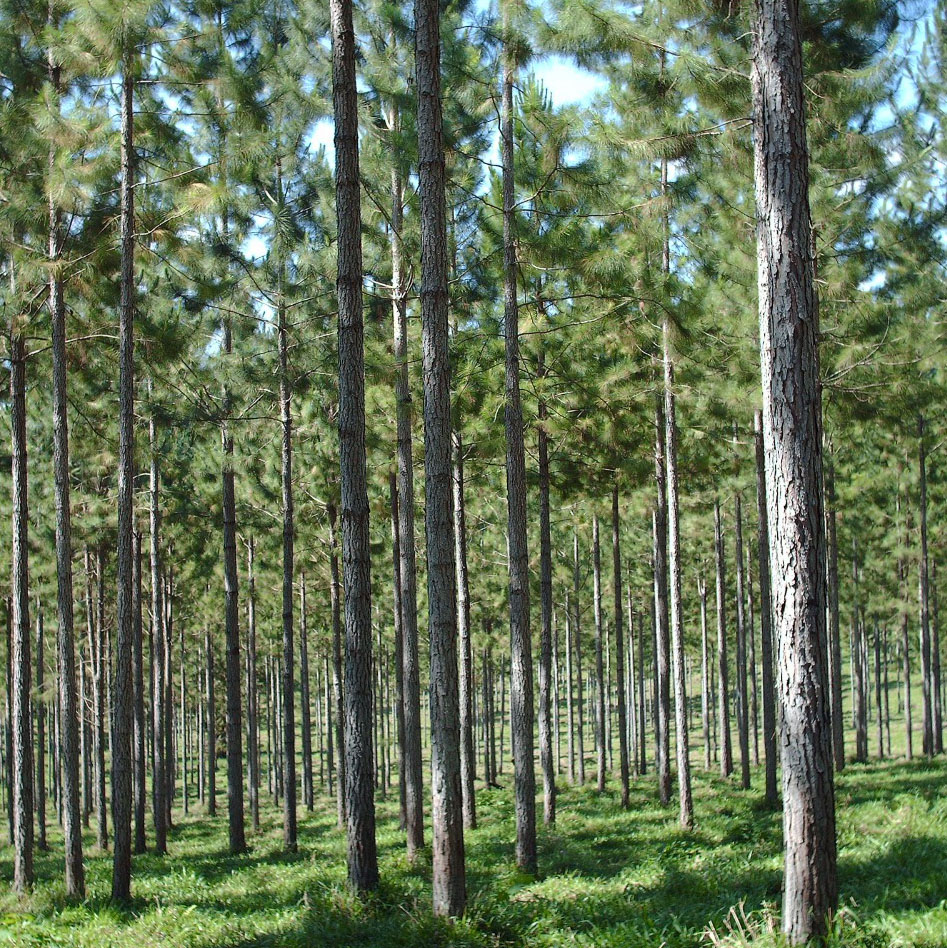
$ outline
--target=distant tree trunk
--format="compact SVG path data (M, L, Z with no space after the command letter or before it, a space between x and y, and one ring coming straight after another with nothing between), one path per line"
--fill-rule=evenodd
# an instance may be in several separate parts
M932 701L933 711L933 750L935 754L943 753L943 733L942 714L939 618L936 588L936 560L932 559L930 564L931 642Z
M861 605L859 597L859 573L856 544L853 536L852 581L853 608L852 613L852 647L854 666L854 709L856 736L856 761L864 763L868 758L868 703L867 659L864 624L861 620Z
M134 854L143 854L146 850L146 820L147 798L146 781L147 759L147 721L145 711L142 608L142 537L140 531L136 530L134 536L133 565L134 570L133 585L134 600L133 605L134 636L133 651L133 676L134 728L133 739L134 757Z
M919 488L919 521L920 543L919 572L920 646L922 689L922 719L923 753L931 757L934 752L934 726L930 610L928 541L925 424L923 416L918 415Z
M345 625L345 738L344 745L349 884L361 894L378 888L378 879L372 763L373 759L371 709L372 649L369 513L366 476L364 363L360 189L358 141L358 109L355 69L356 49L351 0L330 0L335 128L338 253L337 287L338 297L339 402L338 415L341 480L341 504Z
M333 675L333 697L336 723L335 734L335 745L337 753L337 778L336 782L337 820L339 828L343 828L347 821L347 812L345 791L346 779L346 760L344 748L345 722L345 708L343 692L343 657L341 611L341 598L342 594L338 556L338 544L336 528L337 513L334 503L330 502L327 506L330 534L330 599L332 631Z
M46 829L46 796L45 769L46 727L45 702L43 693L44 685L44 634L44 619L41 601L37 597L36 644L36 689L37 699L35 709L36 743L36 759L35 798L37 828L36 845L39 850L48 851Z
M763 427L771 533L772 593L779 657L782 724L785 863L783 913L783 929L792 944L823 936L829 916L837 907L835 812L825 630L825 536L823 510L821 447L821 399L818 366L818 307L814 288L799 9L797 0L755 0L756 22L753 34L753 86L760 313L760 346L764 404Z
M712 764L710 720L711 716L710 673L710 665L709 642L707 620L707 592L705 579L702 572L698 577L698 590L700 601L701 640L701 712L704 752L704 768L710 771Z
M573 670L574 636L572 616L572 600L570 596L567 600L566 613L566 664L567 744L568 766L570 784L575 784L577 775L576 765L575 712L573 698Z
M207 733L208 752L207 756L206 805L207 814L212 817L216 816L216 762L217 756L216 717L215 670L213 643L209 628L205 627L206 689ZM252 777L250 782L252 788Z
M258 832L260 828L260 814L259 801L260 779L259 713L256 626L256 606L254 560L255 550L254 540L252 536L248 540L247 607L247 661L248 695L247 711L248 717L248 791L253 831ZM210 711L209 718L211 729L212 750L209 763L209 784L211 795L212 814L216 812L215 796L216 792L216 711ZM213 693L213 676L209 680L209 698ZM211 653L208 648L209 661Z
M746 630L744 610L744 588L742 522L742 502L738 492L735 497L735 544L737 643L737 695L738 729L741 758L741 784L744 789L750 789L749 730L747 675L747 661Z
M756 466L758 528L757 540L758 554L761 643L763 739L765 772L765 800L769 806L774 807L778 804L777 777L776 718L772 632L772 610L770 572L768 512L766 494L766 471L761 412L756 412L754 422Z
M842 668L839 609L838 548L834 465L830 460L827 466L825 479L827 510L826 516L827 538L827 579L829 648L828 652L834 764L837 771L842 771L845 765L844 720L842 705Z
M32 886L34 879L33 852L34 836L33 813L33 757L31 705L31 628L29 614L29 546L28 473L26 419L26 321L14 316L10 329L9 363L12 448L12 538L11 561L12 613L12 676L7 679L11 688L12 782L14 863L13 890L23 894Z
M884 720L882 700L881 669L881 633L877 619L875 619L873 633L875 700L877 745L878 749L877 753L878 759L883 759L885 754L884 749Z
M626 682L622 601L619 503L618 486L615 482L612 489L612 537L613 559L614 615L616 653L617 710L619 738L619 770L621 789L621 806L626 809L629 805L629 747L628 720L626 698ZM629 596L629 631L633 631L631 624L631 605Z
M389 474L389 490L391 514L393 577L394 658L396 686L396 714L397 744L399 751L399 827L404 830L407 824L406 807L405 719L404 714L404 663L403 650L404 646L403 623L403 589L401 581L400 510L396 471Z
M913 736L911 684L910 645L907 583L908 569L904 553L905 541L902 532L901 509L901 489L899 484L896 499L896 510L898 537L898 556L897 567L898 573L902 656L904 687L904 703L906 758L911 761L913 755Z
M533 743L533 687L530 627L525 453L520 386L520 360L516 244L513 91L516 67L512 39L507 35L504 39L501 116L504 270L504 324L506 379L505 421L507 450L506 454L511 650L511 733L513 749L517 839L516 846L516 865L525 872L535 873L537 868L535 817L535 781ZM510 31L509 4L503 4L504 30Z
M106 709L106 682L108 678L108 653L106 642L104 594L104 574L105 570L103 546L101 542L96 547L95 640L90 646L94 656L95 700L95 796L97 827L97 842L99 849L104 851L108 849L108 830L106 784L106 731L105 727Z
M599 523L597 515L593 515L593 601L595 632L595 740L597 756L597 786L599 794L604 792L606 771L605 680L603 657L603 633L601 579L601 565Z
M165 746L164 742L165 698L163 657L164 653L164 621L163 588L161 576L159 483L160 479L154 410L153 404L149 414L149 443L150 465L149 493L151 617L153 726L153 758L152 799L155 830L155 853L163 856L167 850L166 792L167 788ZM149 380L149 398L153 397L153 387Z
M716 572L717 645L718 685L718 727L719 735L721 776L729 777L733 770L730 728L729 689L726 626L726 594L724 550L719 501L715 500L714 513Z
M455 563L457 590L457 612L460 666L460 683L461 770L464 828L475 829L477 824L475 791L476 761L474 747L474 718L473 705L474 691L470 615L470 597L468 571L463 446L459 427L454 426L452 437Z
M655 718L656 762L660 804L665 807L670 803L671 787L670 748L670 656L667 565L667 509L665 422L663 399L658 395L655 405L655 466L657 495L653 513L653 566L656 644L655 662L656 666L656 714Z
M883 669L883 694L884 724L888 756L891 757L891 741L890 718L889 695L889 653L888 628L886 623L883 633L883 658L884 664Z
M643 615L639 612L638 627L638 636L639 646L637 694L638 698L638 750L640 759L639 770L642 776L647 774L646 719L645 661L645 636Z
M311 705L309 659L308 652L308 634L306 592L306 581L304 573L300 579L300 616L299 633L300 675L301 735L303 763L303 802L307 809L312 812L314 805Z
M581 630L579 594L580 584L580 568L578 538L577 532L574 532L573 540L574 564L573 580L574 584L573 595L573 643L575 651L575 659L577 730L578 739L577 746L579 784L584 785L585 781L583 680L583 674L581 650Z

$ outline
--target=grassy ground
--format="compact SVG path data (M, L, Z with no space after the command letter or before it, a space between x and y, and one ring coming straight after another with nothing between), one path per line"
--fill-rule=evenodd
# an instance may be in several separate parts
M591 788L562 791L557 827L540 835L541 879L533 882L512 871L513 813L509 790L482 791L478 799L481 827L467 836L469 914L454 925L431 917L429 865L408 866L391 802L379 805L379 835L382 887L377 897L363 905L345 891L344 843L327 800L301 819L299 855L282 855L275 810L248 854L235 859L226 854L226 817L179 819L167 858L137 857L134 872L134 905L121 911L109 906L110 858L92 851L93 840L87 837L89 898L81 904L64 905L58 838L52 838L53 852L37 859L38 886L30 899L18 904L7 888L0 897L0 945L105 948L217 948L398 946L595 946L625 948L779 941L768 933L780 895L780 816L759 806L760 791L744 793L729 783L697 774L695 786L698 827L688 834L677 829L676 812L656 806L651 776L634 787L630 812L621 812L613 789L602 798ZM842 910L833 942L859 946L947 946L947 761L850 766L837 782ZM8 880L12 873L10 848L0 849L0 875ZM728 913L742 904L747 924Z

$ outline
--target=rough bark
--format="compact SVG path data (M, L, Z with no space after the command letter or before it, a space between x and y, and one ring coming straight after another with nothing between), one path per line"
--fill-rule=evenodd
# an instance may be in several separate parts
M429 607L433 868L433 905L435 914L457 916L464 913L466 894L461 777L459 688L457 662L457 627L453 521L448 295L448 252L445 191L445 161L441 93L439 11L437 0L415 0L415 50L418 105L419 181L421 237L421 290L425 455L425 518Z
M351 0L330 0L332 39L332 77L335 130L338 243L337 291L339 308L338 331L339 391L338 423L340 454L341 513L345 625L344 733L345 793L348 840L348 874L351 887L361 894L379 886L375 828L371 702L372 658L370 548L365 437L364 331L362 305L362 269L357 87L355 73L356 45Z
M798 0L755 0L756 22L753 37L753 86L756 201L757 205L761 366L763 386L763 430L767 479L773 612L778 653L783 779L785 861L783 929L792 944L821 936L837 903L835 813L825 627L825 538L823 509L817 303L813 278L801 37Z

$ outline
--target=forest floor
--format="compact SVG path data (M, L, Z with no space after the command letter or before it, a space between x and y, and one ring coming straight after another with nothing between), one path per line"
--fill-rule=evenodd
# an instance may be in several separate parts
M134 859L134 904L122 911L109 905L111 856L93 851L94 837L86 834L89 899L80 904L64 905L59 838L51 838L52 852L37 856L38 886L29 899L19 904L6 887L0 898L0 942L23 948L78 946L85 948L322 948L429 946L587 946L623 948L779 943L771 930L779 906L781 816L761 806L761 773L755 771L753 792L699 772L695 773L696 830L680 832L675 809L658 807L652 774L633 785L631 809L621 811L614 783L602 797L591 787L562 789L556 829L540 829L541 878L534 882L513 870L513 809L509 788L478 793L480 828L467 834L469 910L465 919L451 924L430 915L430 864L408 866L392 800L378 804L381 892L364 904L346 892L344 836L336 829L333 804L323 798L313 813L300 812L300 853L283 855L277 811L268 807L266 823L246 856L227 855L226 806L221 798L218 817L179 816L165 859L149 855ZM842 911L831 944L862 946L947 946L947 760L850 765L836 782ZM0 849L0 878L12 878L11 849Z

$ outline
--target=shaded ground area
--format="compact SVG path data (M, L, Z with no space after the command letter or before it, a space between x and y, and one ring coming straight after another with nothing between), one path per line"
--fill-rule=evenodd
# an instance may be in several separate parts
M707 945L711 925L727 944L779 942L769 932L780 897L781 816L762 808L760 791L743 792L729 782L697 774L695 785L697 828L688 834L678 830L675 811L658 808L651 777L634 786L630 811L620 810L614 785L603 797L590 788L562 790L557 827L540 831L541 878L522 878L511 868L514 832L510 790L483 791L478 798L481 828L467 835L469 916L454 925L431 917L429 865L407 865L392 801L379 803L379 839L383 886L375 899L363 904L352 898L345 889L344 839L336 828L333 803L323 799L312 814L301 813L299 855L283 856L275 810L245 857L228 856L225 818L179 817L166 858L136 857L133 905L123 912L109 906L110 856L92 851L93 837L87 837L89 897L82 905L64 904L58 836L51 834L52 853L38 855L36 893L19 904L6 887L0 900L0 944L97 948L220 948L398 946L589 946L622 948ZM851 765L838 780L840 867L843 911L832 942L860 946L947 946L947 762ZM0 850L0 872L6 881L13 875L9 847ZM729 910L741 904L750 926L734 922Z

